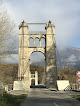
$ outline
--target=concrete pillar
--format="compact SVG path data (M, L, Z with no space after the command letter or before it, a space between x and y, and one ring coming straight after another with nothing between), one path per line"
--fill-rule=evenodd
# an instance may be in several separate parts
M41 39L39 42L39 46L41 47Z
M33 39L33 45L35 48L35 39Z
M76 89L75 84L72 84L72 90L75 90Z
M32 79L30 77L30 87L31 85L31 81Z
M38 73L39 72L35 71L35 85L38 85Z

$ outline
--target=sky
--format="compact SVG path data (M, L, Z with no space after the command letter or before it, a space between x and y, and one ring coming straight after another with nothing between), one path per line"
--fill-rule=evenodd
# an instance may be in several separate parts
M54 23L55 27L55 34L57 47L59 47L61 49L67 47L65 46L70 46L80 48L80 0L3 0L8 13L10 15L11 19L13 19L17 26L16 30L18 31L16 32L19 32L18 27L20 23L24 20L24 21L29 23L30 22L40 22L45 23L49 21L50 20ZM39 27L42 28L43 28L44 27ZM38 28L37 26L36 28ZM42 30L44 29L40 29Z

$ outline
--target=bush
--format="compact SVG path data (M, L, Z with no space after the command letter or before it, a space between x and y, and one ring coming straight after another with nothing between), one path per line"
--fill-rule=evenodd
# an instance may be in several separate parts
M5 90L4 89L0 89L0 96L2 96L5 92Z
M16 96L12 95L5 93L7 94L2 94L4 95L0 97L0 106L19 106L20 104L24 99L25 97L26 99L26 95L23 94L21 95Z
M73 95L72 97L80 101L80 95Z

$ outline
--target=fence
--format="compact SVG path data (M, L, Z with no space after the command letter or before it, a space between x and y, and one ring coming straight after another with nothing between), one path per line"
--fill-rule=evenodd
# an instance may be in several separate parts
M71 89L73 90L80 91L80 85L76 84L71 84Z
M5 85L5 91L7 92L13 90L13 84L7 84L9 85Z

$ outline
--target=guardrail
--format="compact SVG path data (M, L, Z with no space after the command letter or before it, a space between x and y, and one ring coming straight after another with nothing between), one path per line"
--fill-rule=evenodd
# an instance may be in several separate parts
M7 84L9 85L5 85L5 91L7 92L13 90L13 84Z
M80 91L80 85L76 84L69 84L71 85L71 89L74 90Z

